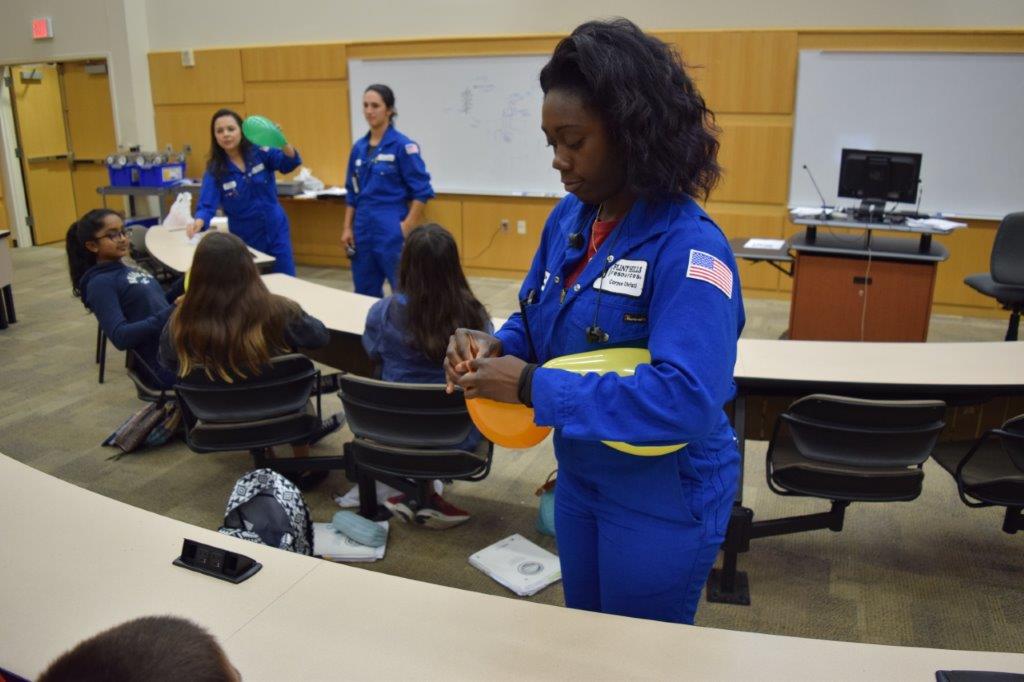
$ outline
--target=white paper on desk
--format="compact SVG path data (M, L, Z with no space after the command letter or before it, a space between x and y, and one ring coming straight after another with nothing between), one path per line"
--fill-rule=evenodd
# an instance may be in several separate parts
M930 227L936 229L947 231L951 231L956 228L962 227L966 227L965 223L956 222L937 218L929 218L925 219L908 219L906 222L908 226L917 228L922 227Z
M204 232L198 232L191 237L186 240L189 245L198 245L206 233Z
M319 191L315 193L318 196L343 196L347 194L347 192L344 188L333 186Z
M781 239L773 239L751 238L744 243L744 248L767 250L778 250L783 248L786 242Z
M332 561L349 562L370 562L383 559L385 554L386 544L376 547L370 547L359 543L339 532L329 523L313 523L313 554ZM388 521L381 521L376 523L383 528L386 535L388 528Z
M518 534L514 534L468 557L471 564L501 584L520 596L531 596L547 586L561 579L559 558Z
M797 217L805 217L818 216L827 212L827 210L819 207L795 207L790 209L790 214Z

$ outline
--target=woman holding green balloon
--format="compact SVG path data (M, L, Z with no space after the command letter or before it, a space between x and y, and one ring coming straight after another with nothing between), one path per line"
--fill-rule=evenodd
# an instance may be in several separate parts
M302 163L298 152L289 144L276 126L262 117L249 117L244 124L237 113L228 109L220 109L211 118L211 150L193 223L186 231L190 237L208 226L218 207L222 208L228 218L230 231L241 238L248 246L273 256L275 260L273 271L295 276L295 269L288 219L277 198L275 172L289 173Z
M553 209L520 292L521 309L493 336L460 328L451 338L445 362L449 391L462 386L467 397L533 406L536 425L553 427L559 478L555 490L555 523L567 607L692 624L703 585L723 541L737 487L740 456L724 407L734 396L733 372L744 313L735 261L725 236L694 199L706 197L720 175L713 117L672 49L625 19L582 24L560 43L539 76L543 92L542 127L568 195ZM596 351L636 364L635 369L588 366Z

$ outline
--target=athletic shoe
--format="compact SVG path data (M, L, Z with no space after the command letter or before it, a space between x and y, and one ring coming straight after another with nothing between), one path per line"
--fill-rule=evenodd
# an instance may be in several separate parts
M432 529L446 529L456 526L469 520L470 516L468 512L459 508L447 501L438 494L434 492L425 506L416 512L415 517L416 523Z
M414 518L414 514L411 508L408 504L407 496L404 494L400 494L387 498L384 502L384 506L398 518L404 522L411 522Z

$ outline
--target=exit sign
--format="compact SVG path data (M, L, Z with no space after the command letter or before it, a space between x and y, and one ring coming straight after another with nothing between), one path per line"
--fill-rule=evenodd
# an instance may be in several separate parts
M52 22L50 17L32 19L32 39L37 40L49 39L53 38Z

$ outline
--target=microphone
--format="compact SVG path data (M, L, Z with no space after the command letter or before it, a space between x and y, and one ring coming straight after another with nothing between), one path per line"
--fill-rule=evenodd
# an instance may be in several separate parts
M582 248L584 244L583 236L581 232L573 232L568 235L567 243L569 247L576 248Z
M806 164L803 164L802 168L806 171L818 195L821 200L821 207L824 211L829 208L826 204L826 202L810 170Z
M593 324L586 329L586 337L588 342L592 344L605 343L609 340L609 336L600 326Z

